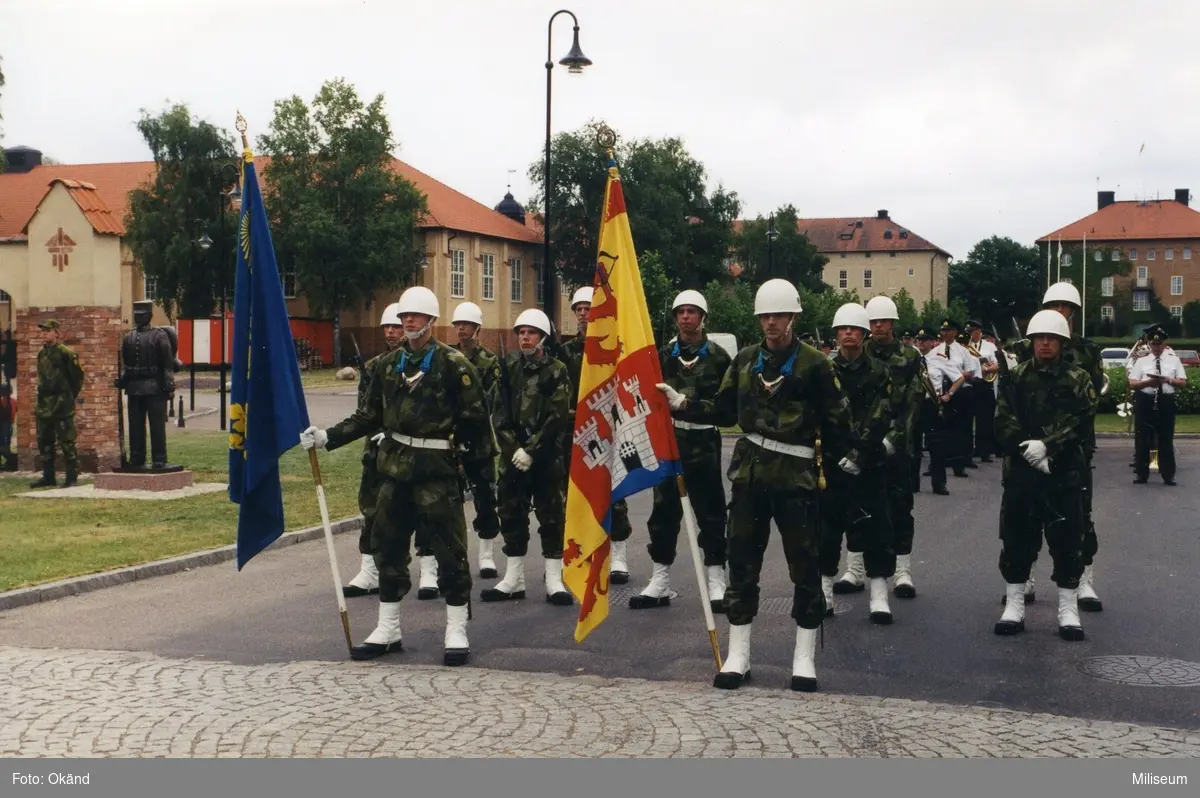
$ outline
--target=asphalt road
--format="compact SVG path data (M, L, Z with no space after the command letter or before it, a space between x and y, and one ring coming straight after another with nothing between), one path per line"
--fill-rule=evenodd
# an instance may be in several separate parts
M914 576L919 594L915 600L891 599L896 622L885 628L868 622L866 592L838 598L837 615L826 624L817 665L822 691L1008 708L1117 721L1200 729L1200 637L1195 630L1195 576L1200 567L1196 517L1200 511L1200 446L1189 440L1178 445L1180 488L1132 485L1129 442L1101 441L1097 462L1095 507L1100 541L1096 583L1105 611L1082 616L1088 640L1071 644L1058 639L1048 554L1036 566L1038 601L1030 606L1024 635L996 637L991 630L1001 611L1002 580L998 572L999 464L982 466L967 479L950 479L951 497L918 494ZM208 567L0 614L0 645L149 651L163 656L250 664L305 659L343 660L346 654L323 543L316 541L260 555L239 574L231 565ZM626 600L650 575L645 528L651 496L644 492L628 502L635 530L630 549L633 582L615 588L610 618L582 644L573 643L575 610L550 606L542 600L540 561L527 558L528 600L500 605L474 602L471 665L514 670L711 682L713 665L686 544L672 573L680 596L668 609L630 611ZM780 546L772 541L764 568L762 612L755 624L752 657L755 690L786 690L795 627L789 616L791 591ZM440 664L444 611L440 601L416 601L414 590L403 606L404 653L377 661L378 668ZM377 606L372 597L348 601L356 643L373 628ZM357 571L356 535L343 535L336 546L344 580ZM728 626L717 616L723 641Z

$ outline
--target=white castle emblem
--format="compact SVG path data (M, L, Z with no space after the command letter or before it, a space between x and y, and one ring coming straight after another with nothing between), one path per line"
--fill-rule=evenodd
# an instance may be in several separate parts
M612 438L601 437L597 419L595 415L574 431L574 443L584 451L583 463L590 469L601 467L609 469L614 488L620 484L629 472L640 468L652 471L657 470L659 465L645 421L652 411L640 393L639 378L635 376L620 385L632 400L634 412L628 412L620 400L615 376L587 401L588 407L606 420ZM618 456L614 457L614 447Z

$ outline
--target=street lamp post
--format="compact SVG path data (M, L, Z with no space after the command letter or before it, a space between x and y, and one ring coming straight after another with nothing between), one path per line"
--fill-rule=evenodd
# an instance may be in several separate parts
M227 192L218 191L218 223L219 239L222 248L218 252L217 263L220 317L220 349L221 353L219 367L220 430L225 431L227 426L227 310L228 278L226 256L229 251L225 247L225 204L228 199L230 208L236 210L236 205L240 204L240 169L234 163L224 163L214 168L218 179L224 177L226 170L231 171L235 186Z
M772 214L769 220L769 224L766 236L768 240L768 267L769 277L775 277L773 262L773 243L780 235L775 225L774 215Z
M542 272L544 307L547 317L554 321L557 315L557 294L554 288L554 271L551 259L550 234L551 149L551 95L553 62L551 53L552 43L552 26L556 17L564 13L569 14L574 22L574 33L573 44L569 53L558 62L567 67L570 74L581 74L583 69L593 63L581 51L579 41L579 28L578 21L573 12L563 9L554 13L550 18L548 25L548 35L547 58L545 63L546 73L546 116L543 225L543 265Z

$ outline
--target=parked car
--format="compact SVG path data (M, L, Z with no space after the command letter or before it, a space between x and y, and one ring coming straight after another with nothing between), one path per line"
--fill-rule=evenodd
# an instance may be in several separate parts
M1124 367L1127 358L1130 352L1128 348L1114 347L1102 349L1101 355L1104 368Z
M1183 366L1188 367L1200 367L1200 354L1195 350L1175 350L1175 353L1180 360Z

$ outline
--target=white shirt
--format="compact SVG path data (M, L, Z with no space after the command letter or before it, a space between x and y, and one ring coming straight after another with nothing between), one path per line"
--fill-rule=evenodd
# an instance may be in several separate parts
M962 377L963 370L955 361L953 356L948 359L945 355L944 343L929 351L924 357L927 366L927 370L934 388L941 395L943 387L943 377L948 377L951 385Z
M1145 379L1149 374L1159 374L1168 378L1181 378L1186 380L1186 372L1179 358L1173 352L1164 351L1157 357L1152 353L1137 360L1130 376L1130 381L1137 381ZM1152 385L1139 389L1143 394L1154 395L1158 390L1156 386ZM1163 394L1173 394L1176 390L1175 386L1164 383L1161 387Z

